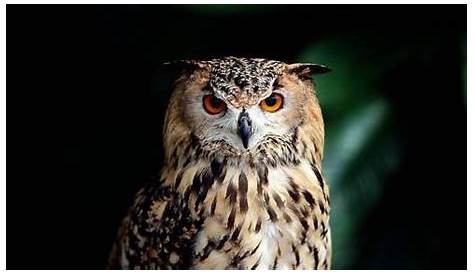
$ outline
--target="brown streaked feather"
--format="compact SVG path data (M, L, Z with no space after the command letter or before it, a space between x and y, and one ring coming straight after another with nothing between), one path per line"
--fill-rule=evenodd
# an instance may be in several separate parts
M331 255L329 190L322 174L322 162L324 147L324 122L312 83L307 77L308 67L294 65L291 71L286 63L271 60L229 57L207 61L193 61L176 83L165 117L164 131L165 163L158 180L148 183L139 191L131 208L121 227L109 261L109 268L151 269L330 269ZM239 107L254 104L272 92L275 82L278 88L294 91L295 101L305 102L284 121L300 117L302 121L289 127L290 131L284 135L270 134L252 150L242 151L221 140L203 140L190 125L197 119L185 115L187 93L200 92L204 89L213 89L213 93L234 107Z

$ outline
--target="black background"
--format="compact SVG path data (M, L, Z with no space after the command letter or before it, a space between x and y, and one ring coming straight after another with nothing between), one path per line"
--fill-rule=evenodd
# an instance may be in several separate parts
M394 69L387 77L386 95L397 107L396 117L406 144L400 170L386 181L387 190L359 236L364 245L353 268L386 269L396 268L409 269L466 269L466 112L462 93L449 91L462 89L462 73L459 64L465 61L456 39L466 34L466 6L365 5L353 6L274 6L265 13L211 14L197 14L178 6L56 5L7 5L8 168L7 201L7 268L12 269L100 269L104 266L119 223L131 201L133 195L146 178L159 172L161 157L161 123L169 94L170 78L159 73L158 66L164 61L191 57L204 58L228 55L266 57L289 62L310 38L306 25L321 25L319 29L311 29L312 36L333 33L356 33L361 29L403 45L421 33L440 38L430 59L422 64L408 63ZM393 39L393 32L406 39Z

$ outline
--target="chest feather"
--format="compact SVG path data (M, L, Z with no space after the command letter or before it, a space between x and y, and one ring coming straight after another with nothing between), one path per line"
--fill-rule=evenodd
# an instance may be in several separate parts
M309 163L302 162L298 165L289 167L277 167L273 168L253 166L245 166L227 167L219 174L211 169L202 168L198 165L182 173L182 180L188 180L189 184L178 185L178 189L188 204L189 211L194 219L202 220L202 226L196 237L194 248L194 268L199 269L305 269L328 268L330 263L329 212L329 203L328 190L318 170L313 169Z

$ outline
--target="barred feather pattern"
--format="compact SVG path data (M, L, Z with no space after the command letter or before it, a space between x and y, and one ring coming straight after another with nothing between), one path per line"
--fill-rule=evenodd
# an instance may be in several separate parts
M203 142L190 131L180 116L178 94L171 98L169 109L176 111L168 111L165 120L165 164L160 177L146 184L138 193L128 215L123 222L109 261L109 268L140 269L329 269L331 262L331 242L329 222L330 203L329 190L321 173L321 163L323 155L324 131L321 111L314 96L302 115L306 118L286 136L267 135L256 148L242 152L235 149L222 141ZM307 94L314 94L313 88L305 84Z

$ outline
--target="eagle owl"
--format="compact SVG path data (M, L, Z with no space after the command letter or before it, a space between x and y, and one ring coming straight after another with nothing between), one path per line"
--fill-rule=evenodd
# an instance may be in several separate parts
M164 130L165 164L157 180L147 183L137 194L133 204L120 229L109 260L109 268L140 269L329 269L331 262L331 243L329 221L329 191L321 173L321 163L323 155L324 131L323 119L310 75L330 71L326 66L311 64L287 64L283 62L264 59L226 57L207 61L177 61L167 65L181 69L182 73L176 82L165 117Z

